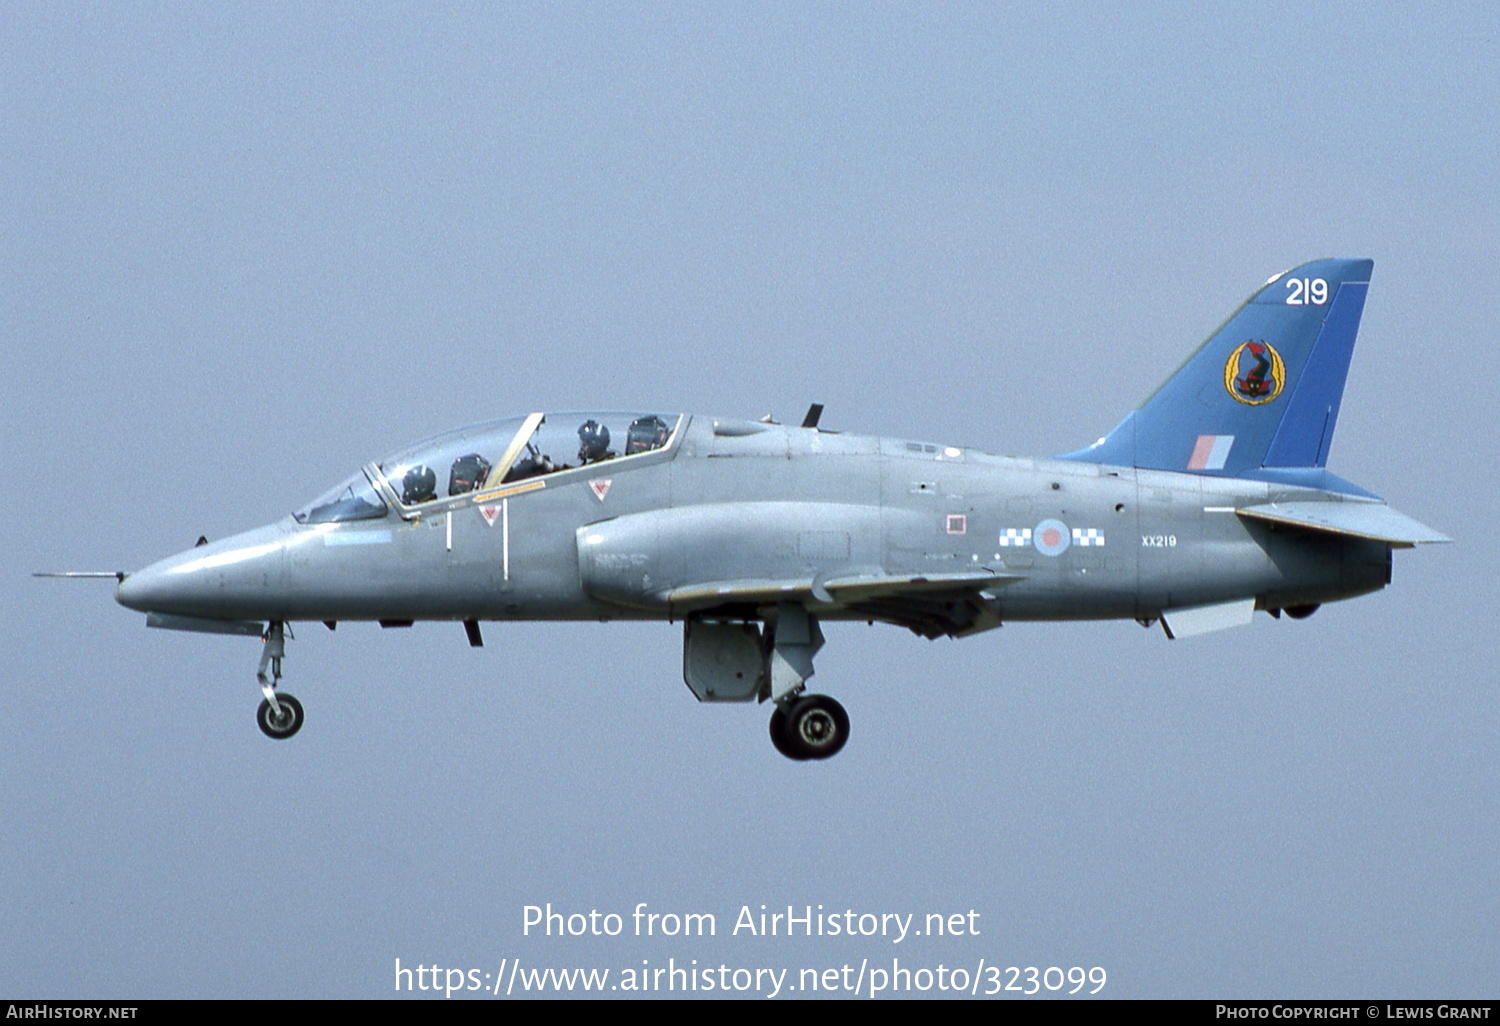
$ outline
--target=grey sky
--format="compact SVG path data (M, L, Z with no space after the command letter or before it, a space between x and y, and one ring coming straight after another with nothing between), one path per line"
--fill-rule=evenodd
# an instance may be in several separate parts
M1112 996L1494 996L1500 948L1494 388L1500 16L1492 5L989 5L18 5L0 7L0 331L7 383L0 421L14 511L4 520L0 628L6 662L0 994L35 996L386 996L401 964L639 966L641 959L814 969L899 956L904 964L1105 966ZM1377 263L1330 467L1458 541L1397 557L1392 588L1316 615L1175 643L1131 624L1016 625L963 642L928 643L893 628L834 625L814 683L850 708L852 742L828 765L792 765L771 750L762 707L698 707L680 680L680 630L664 625L492 626L476 652L456 625L299 627L286 669L309 723L293 742L270 743L255 729L254 640L149 632L99 584L32 581L32 569L135 569L191 544L281 518L369 458L455 425L538 409L653 408L791 420L820 400L826 427L1037 455L1073 450L1104 433L1270 274L1317 256L1371 256ZM727 937L741 905L914 913L978 910L981 937L887 941ZM706 941L522 939L521 906L549 902L563 910L716 912L720 936Z

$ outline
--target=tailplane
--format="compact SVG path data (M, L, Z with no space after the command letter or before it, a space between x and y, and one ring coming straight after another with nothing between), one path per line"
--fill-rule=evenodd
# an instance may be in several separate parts
M1262 468L1323 468L1327 460L1373 264L1369 259L1329 259L1310 262L1273 278L1252 296L1150 397L1093 447L1061 457L1081 461L1224 476L1245 476Z

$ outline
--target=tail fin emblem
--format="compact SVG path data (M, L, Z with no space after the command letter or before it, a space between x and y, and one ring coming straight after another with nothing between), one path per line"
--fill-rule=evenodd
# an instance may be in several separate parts
M1232 352L1225 365L1224 382L1226 389L1236 401L1249 405L1261 405L1272 401L1279 395L1285 382L1285 367L1280 355L1271 345L1263 341L1245 341Z

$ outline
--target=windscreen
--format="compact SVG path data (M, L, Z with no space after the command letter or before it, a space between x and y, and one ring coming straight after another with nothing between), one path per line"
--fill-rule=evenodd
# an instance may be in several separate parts
M296 520L304 524L331 523L378 518L385 515L386 507L363 471L359 471L293 514Z

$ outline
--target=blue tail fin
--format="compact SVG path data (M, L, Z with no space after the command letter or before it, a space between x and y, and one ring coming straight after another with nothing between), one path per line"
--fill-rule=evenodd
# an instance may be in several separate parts
M1263 468L1322 468L1326 464L1373 264L1368 259L1329 259L1310 262L1273 278L1241 307L1160 387L1098 444L1062 458L1116 465L1241 477Z

